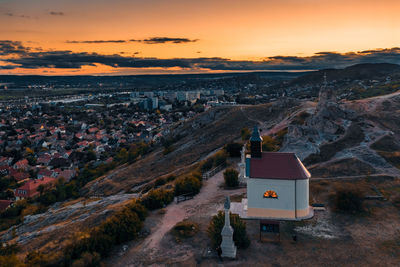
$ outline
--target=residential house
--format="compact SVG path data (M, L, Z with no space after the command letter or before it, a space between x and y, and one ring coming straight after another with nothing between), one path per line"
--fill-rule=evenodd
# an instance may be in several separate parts
M16 189L15 188L14 194L17 200L28 198L36 197L39 193L37 188L41 185L47 185L51 186L55 181L57 179L49 177L48 177L44 177L40 179L30 180L27 182L22 186Z

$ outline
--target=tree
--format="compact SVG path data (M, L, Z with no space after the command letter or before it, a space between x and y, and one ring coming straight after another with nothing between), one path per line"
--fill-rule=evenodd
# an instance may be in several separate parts
M224 178L225 184L226 186L231 188L236 187L239 185L238 175L238 171L237 171L234 169L226 169L224 173Z
M233 235L233 239L235 244L238 248L246 248L250 245L250 241L247 235L246 228L246 223L240 219L239 215L230 213L230 223L234 231ZM207 231L209 236L211 240L212 246L215 248L221 244L222 240L221 232L223 228L225 221L225 214L223 211L219 211L218 214L213 216L208 227Z

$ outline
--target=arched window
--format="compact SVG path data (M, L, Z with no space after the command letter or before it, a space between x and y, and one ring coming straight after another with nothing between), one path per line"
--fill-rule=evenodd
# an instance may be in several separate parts
M263 197L266 198L278 198L278 196L276 192L272 190L268 190L265 192L264 193Z

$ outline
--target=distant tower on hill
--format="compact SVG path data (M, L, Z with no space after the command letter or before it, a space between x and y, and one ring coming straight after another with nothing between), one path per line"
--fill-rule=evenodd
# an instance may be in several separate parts
M336 96L334 91L332 87L327 85L329 84L327 82L327 76L325 71L324 76L324 81L320 89L319 94L319 100L318 102L317 111L319 111L325 107L329 106L329 105L337 103L336 102Z
M254 126L253 132L251 137L250 139L251 157L252 158L261 158L262 154L262 141L263 141L262 137L261 137L257 126Z

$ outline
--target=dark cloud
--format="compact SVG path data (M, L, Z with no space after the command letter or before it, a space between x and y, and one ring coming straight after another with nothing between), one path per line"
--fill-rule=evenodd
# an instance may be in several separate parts
M179 38L161 37L153 37L151 38L146 39L142 40L138 40L140 41L147 44L154 44L171 43L177 44L184 43L196 42L199 40L197 39Z
M87 40L85 41L66 41L66 43L77 44L82 43L89 44L93 44L110 43L126 43L129 41L123 40Z
M122 43L135 42L139 42L147 44L160 44L169 43L180 44L185 43L196 42L199 40L197 39L180 38L160 37L151 37L153 38L144 39L140 39L120 40L94 40L74 41L66 41L66 43L72 43L77 44L82 43L91 44L112 43Z
M64 12L54 11L50 11L49 14L53 16L64 16L65 15Z
M23 46L21 42L17 41L5 40L0 40L0 56L14 55L25 56L31 49L28 47Z
M177 58L167 59L135 57L139 52L135 52L132 56L123 56L119 54L111 55L105 55L97 53L92 53L82 52L78 53L67 50L63 51L46 51L23 46L21 42L6 40L0 42L0 52L1 60L6 64L1 68L25 68L29 69L44 68L61 68L78 69L84 66L93 66L100 64L117 68L165 68L176 67L184 69L196 69L242 71L269 70L315 70L327 68L341 68L360 63L389 63L400 64L400 49L396 48L346 53L343 54L334 52L320 52L313 55L305 57L291 56L278 56L268 57L261 61L232 60L218 57L210 58L201 57L195 58Z

